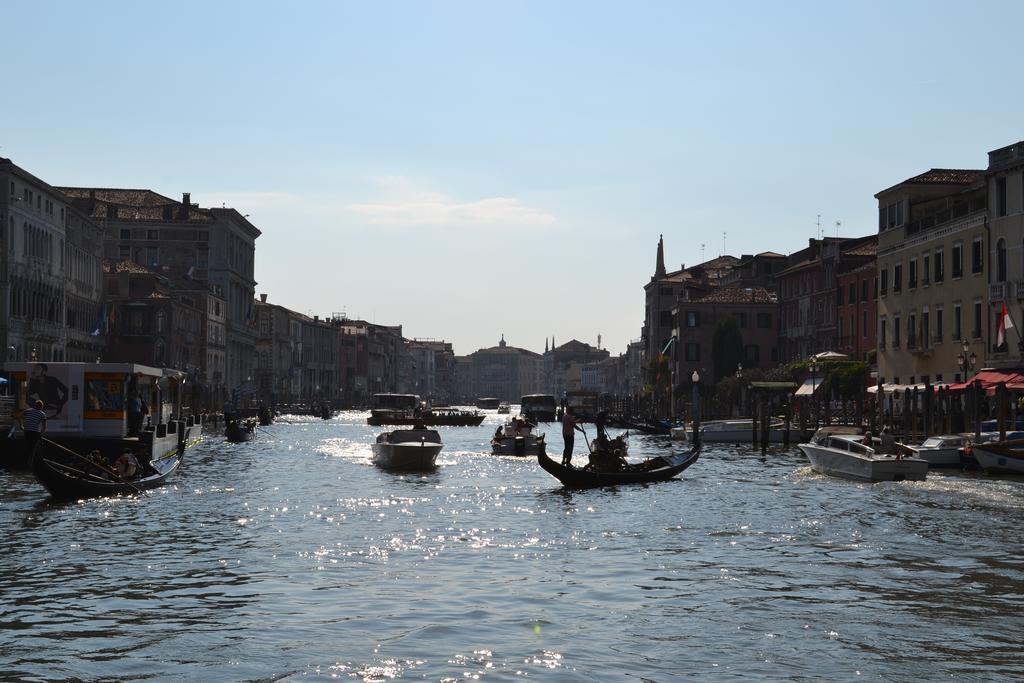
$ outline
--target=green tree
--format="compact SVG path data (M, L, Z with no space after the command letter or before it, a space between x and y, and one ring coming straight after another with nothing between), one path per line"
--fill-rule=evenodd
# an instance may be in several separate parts
M717 322L713 334L713 344L712 355L714 371L716 381L732 375L744 358L744 345L742 335L735 319L730 316Z

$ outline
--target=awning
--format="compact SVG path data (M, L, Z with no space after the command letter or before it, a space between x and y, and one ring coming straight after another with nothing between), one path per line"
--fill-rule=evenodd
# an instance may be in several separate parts
M954 384L949 386L950 391L961 391L971 384L980 383L987 395L993 395L998 385L1004 383L1007 389L1013 391L1024 391L1024 374L1014 371L982 370L965 382Z
M823 378L817 377L806 379L802 385L798 388L794 394L796 396L809 396L815 393L821 386L823 382Z

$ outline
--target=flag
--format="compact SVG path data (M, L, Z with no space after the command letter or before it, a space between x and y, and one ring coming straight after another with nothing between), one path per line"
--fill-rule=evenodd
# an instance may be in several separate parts
M1006 331L1015 327L1009 313L1008 309L1005 303L1003 303L999 320L999 326L997 336L997 341L996 346L999 347L1006 343Z
M671 336L665 345L661 352L662 356L665 352L666 354L669 348L676 339L676 336Z

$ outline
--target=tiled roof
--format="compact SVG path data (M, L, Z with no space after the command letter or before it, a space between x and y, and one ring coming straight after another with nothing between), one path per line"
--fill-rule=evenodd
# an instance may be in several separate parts
M147 189L123 189L101 188L59 187L58 189L73 201L77 208L95 219L148 220L170 220L181 221L185 220L182 214L183 206L181 202L164 196ZM188 222L213 222L214 218L209 210L191 206L189 210Z
M877 241L871 240L859 244L851 248L842 251L842 255L859 256L873 256L877 255Z
M770 291L763 287L746 288L736 287L718 287L696 301L700 303L769 303L773 304L777 302L777 296L775 292Z
M975 182L982 178L985 172L984 170L961 169L930 169L930 170L906 180L905 183L924 184L962 184L967 185Z

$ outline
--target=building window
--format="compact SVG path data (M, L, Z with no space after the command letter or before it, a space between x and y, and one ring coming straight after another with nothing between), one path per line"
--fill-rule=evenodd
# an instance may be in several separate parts
M151 229L147 231L147 239L153 241L159 240L159 231Z
M962 340L961 313L961 305L957 302L953 307L954 318L953 321L953 340L958 341Z
M760 359L759 346L755 344L749 344L744 347L744 354L745 358L744 363L746 367L758 367Z
M995 209L997 217L1002 217L1007 215L1007 192L1006 177L1001 177L996 179L995 184L996 193L995 202Z
M917 259L910 259L908 266L908 289L914 289L917 285Z
M934 341L937 343L941 343L943 339L943 308L937 307L935 313L935 330Z
M738 312L733 314L739 328L743 329L747 329L747 313L743 312Z
M893 277L893 293L899 293L902 288L902 264L897 264L894 266Z
M771 319L772 317L770 313L763 312L757 314L757 327L760 329L767 329L771 328Z
M916 313L910 313L908 317L907 334L907 348L910 349L916 348L917 339L916 330Z
M888 289L888 279L889 273L887 268L883 268L881 272L880 287L880 292L881 296L886 296Z
M849 289L848 303L852 305L856 302L856 281L849 283L848 291Z
M982 238L977 238L973 241L972 248L972 273L976 274L983 272L983 242Z
M151 266L157 266L159 263L159 247L146 247L146 265Z
M974 310L972 334L973 339L980 339L982 329L981 325L982 313L982 304L980 299L976 299L974 302Z
M921 341L921 345L924 349L930 346L929 333L930 335L930 312L925 308L922 313Z
M887 320L884 316L879 319L879 348L883 349L886 347L887 337Z
M929 285L930 269L930 255L924 255L922 258L922 266L921 279L923 285Z
M934 283L941 283L944 279L944 266L943 262L944 258L944 252L942 249L935 251L933 260L934 272Z
M124 261L129 260L131 256L130 247L125 245L118 246L118 257L120 261Z
M868 300L868 280L861 280L861 294L860 301L866 303Z
M951 258L952 276L954 279L962 277L963 271L963 246L962 242L957 242L953 244L951 252Z
M688 342L685 346L685 361L700 361L700 345L695 342Z
M862 311L861 332L862 338L866 339L868 336L868 315L867 311Z
M837 296L837 306L844 306L843 300L843 296L844 288L840 285L837 289L836 298Z
M996 268L997 266L996 282L1005 282L1007 275L1007 266L1006 243L1004 239L1000 238L997 243L996 250Z
M699 326L699 316L697 311L686 311L686 326L689 328L695 328Z
M893 319L893 348L900 348L901 329L900 322L901 324L901 319L899 315L895 315Z

